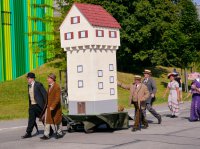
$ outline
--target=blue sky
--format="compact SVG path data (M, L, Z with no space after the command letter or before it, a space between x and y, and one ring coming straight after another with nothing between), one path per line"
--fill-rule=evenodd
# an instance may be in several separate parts
M200 0L193 0L194 2L200 5Z

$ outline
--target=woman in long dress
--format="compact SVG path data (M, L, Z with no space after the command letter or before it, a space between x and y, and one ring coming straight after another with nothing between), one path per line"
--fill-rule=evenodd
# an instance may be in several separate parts
M200 120L200 82L199 82L196 80L192 83L191 88L192 100L191 104L190 117L190 121L196 121Z
M169 91L168 102L168 106L171 112L171 118L175 118L178 117L179 111L179 85L177 81L176 82L174 77L175 75L173 73L169 73L171 74L168 74L168 79L170 79L170 82L169 82L166 90L164 94L164 98L165 97L167 92Z

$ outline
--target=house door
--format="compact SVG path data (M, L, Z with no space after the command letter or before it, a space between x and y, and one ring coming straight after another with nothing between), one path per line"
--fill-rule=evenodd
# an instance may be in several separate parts
M77 104L78 110L78 114L85 114L86 113L85 108L85 102L78 102Z

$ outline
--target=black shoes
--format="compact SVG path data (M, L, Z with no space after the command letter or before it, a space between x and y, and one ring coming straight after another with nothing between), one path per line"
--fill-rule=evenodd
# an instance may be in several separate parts
M47 140L51 138L44 135L41 137L40 138L40 139L45 140ZM63 138L63 135L59 134L56 134L55 138L58 139Z
M59 134L57 134L55 138L58 139L63 138L63 135Z
M23 136L21 136L22 139L29 138L33 137L32 136L31 134L27 133Z
M148 125L149 124L145 125L141 128L146 129L148 128Z
M179 116L173 115L171 115L171 118L177 118Z
M161 124L162 120L161 115L159 115L158 120L158 124Z
M45 140L51 139L50 138L44 135L43 137L40 137L40 139Z
M133 127L131 131L134 132L142 129Z

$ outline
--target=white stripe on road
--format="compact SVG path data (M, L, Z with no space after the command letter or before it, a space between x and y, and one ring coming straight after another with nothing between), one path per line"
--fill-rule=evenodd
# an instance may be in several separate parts
M14 127L4 128L0 128L0 131L6 130L17 129L24 128L28 126L17 126L19 127Z
M16 127L3 128L0 128L0 131L9 130L18 129L22 128L26 128L28 126L18 126ZM37 125L40 126L44 126L41 124Z

